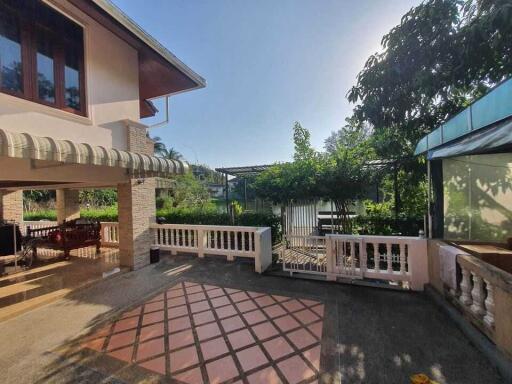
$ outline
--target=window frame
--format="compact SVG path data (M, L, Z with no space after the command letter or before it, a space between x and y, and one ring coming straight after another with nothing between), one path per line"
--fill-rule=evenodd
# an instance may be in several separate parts
M77 25L82 30L82 37L81 41L70 39L58 33L58 29L52 29L38 22L35 13L35 7L30 6L26 12L15 9L4 3L0 3L0 11L6 10L15 16L19 25L20 35L22 70L21 79L22 91L14 91L0 87L0 92L32 102L78 115L87 117L86 87L85 74L85 29L73 20L47 4L38 0L39 4L49 8L63 18ZM38 93L37 68L38 29L43 29L46 35L53 38L53 63L55 94L55 103L50 102L40 99ZM66 54L65 47L70 45L78 46L78 60L80 109L76 109L66 105L65 96L65 76Z

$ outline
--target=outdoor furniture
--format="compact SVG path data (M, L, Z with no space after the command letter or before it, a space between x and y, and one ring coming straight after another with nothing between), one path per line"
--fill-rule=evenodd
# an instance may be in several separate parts
M64 251L64 258L68 258L71 250L92 246L96 246L96 251L99 252L101 243L101 225L99 221L88 221L81 219L67 221L60 225L32 229L28 226L27 230L27 234L24 240L24 245L32 251L34 257L37 257L37 248L43 248Z

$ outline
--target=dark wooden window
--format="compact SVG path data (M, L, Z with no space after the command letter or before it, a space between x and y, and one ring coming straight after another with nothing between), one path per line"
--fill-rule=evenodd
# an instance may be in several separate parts
M78 25L52 8L38 0L0 0L0 91L29 100L78 114L85 115L85 89L83 29Z

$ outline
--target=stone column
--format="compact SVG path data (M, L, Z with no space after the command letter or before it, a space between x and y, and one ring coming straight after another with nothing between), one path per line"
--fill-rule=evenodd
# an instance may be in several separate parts
M57 218L58 223L60 224L66 221L75 219L80 218L79 191L80 190L60 189L56 191Z
M14 221L20 223L23 221L23 191L0 191L0 219L5 220Z
M120 265L135 270L141 268L149 264L149 254L152 238L149 225L155 222L156 211L155 204L155 179L134 179L129 182L117 185L118 197L119 237Z

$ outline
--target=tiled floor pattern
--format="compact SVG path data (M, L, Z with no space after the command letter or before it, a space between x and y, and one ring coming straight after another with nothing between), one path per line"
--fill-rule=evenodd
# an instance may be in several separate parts
M319 376L321 343L324 311L324 304L313 300L299 299L187 282L176 285L149 300L141 306L126 312L115 322L83 340L82 346L103 353L130 364L136 364L141 367L184 383L266 383L316 383Z

